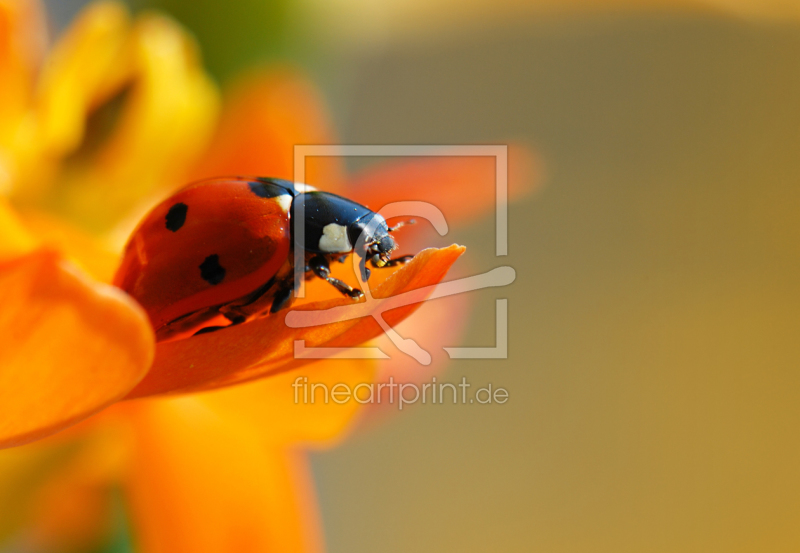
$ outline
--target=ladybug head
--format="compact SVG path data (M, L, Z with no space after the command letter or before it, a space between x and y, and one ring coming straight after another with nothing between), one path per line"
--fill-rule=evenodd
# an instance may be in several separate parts
M292 220L302 216L305 222L302 246L307 252L326 254L343 254L355 252L380 267L389 262L391 252L397 247L382 216L351 200L326 192L314 191L300 194L292 202Z
M356 250L361 256L371 260L372 264L377 267L384 267L390 260L390 254L397 247L393 237L389 234L390 230L386 222L382 216L378 214L373 214L373 216L365 218L367 223L362 227L361 221L356 225L360 227L357 231L359 236L363 235L364 247L362 250Z

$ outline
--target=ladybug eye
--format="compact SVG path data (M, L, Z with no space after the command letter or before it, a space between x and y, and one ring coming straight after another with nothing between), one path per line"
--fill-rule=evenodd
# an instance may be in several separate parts
M388 235L384 235L380 240L378 245L381 252L387 252L392 251L395 247L395 243L392 237Z

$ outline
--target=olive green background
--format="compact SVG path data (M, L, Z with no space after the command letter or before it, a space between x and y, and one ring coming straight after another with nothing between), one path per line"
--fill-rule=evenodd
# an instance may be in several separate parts
M536 145L547 168L542 193L510 209L510 257L492 259L493 221L489 220L458 239L480 254L483 267L507 262L517 270L517 282L500 292L482 292L465 343L490 345L494 333L493 297L509 297L509 359L451 363L445 378L506 386L511 398L503 407L422 405L314 460L330 551L457 551L630 552L797 551L800 547L800 489L798 431L800 408L798 259L800 252L800 28L751 25L730 20L632 16L573 20L547 20L470 33L444 42L398 47L352 62L348 94L337 97L347 143L471 143L523 138Z
M509 358L502 361L453 361L441 379L506 387L511 399L503 406L419 406L357 433L340 447L312 456L327 544L331 553L431 551L485 552L672 552L799 551L800 487L798 435L800 384L798 326L800 235L800 26L672 14L640 14L524 20L367 48L337 48L319 41L282 3L247 2L221 13L220 3L166 0L160 3L197 33L210 68L223 80L255 60L290 59L307 67L325 90L344 143L499 143L522 139L537 148L546 170L540 193L511 207L509 257L493 258L494 223L490 216L452 237L469 246L474 271L510 263L518 278L509 288L479 292L463 344L493 345L495 297L509 297Z

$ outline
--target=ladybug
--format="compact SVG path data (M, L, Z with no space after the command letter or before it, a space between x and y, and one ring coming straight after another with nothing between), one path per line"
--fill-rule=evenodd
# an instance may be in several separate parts
M330 264L335 261L344 262L351 252L359 255L362 278L367 281L370 272L366 264L379 268L404 263L413 256L390 259L396 245L390 233L400 227L390 228L382 216L349 199L302 184L274 178L229 177L199 181L188 185L153 209L141 222L128 241L113 283L136 299L146 310L159 342L217 330L276 312L289 306L293 298L295 247L301 246L305 253L305 278L322 278L344 295L355 300L363 297L363 292L331 276ZM295 233L293 218L299 209L304 215L302 243Z

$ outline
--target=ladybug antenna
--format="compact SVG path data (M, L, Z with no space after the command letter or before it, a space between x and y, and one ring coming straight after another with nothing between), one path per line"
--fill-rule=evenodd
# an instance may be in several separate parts
M413 219L402 220L392 227L391 226L388 230L389 232L393 232L401 228L406 225L412 225L416 223L416 220L412 218Z

